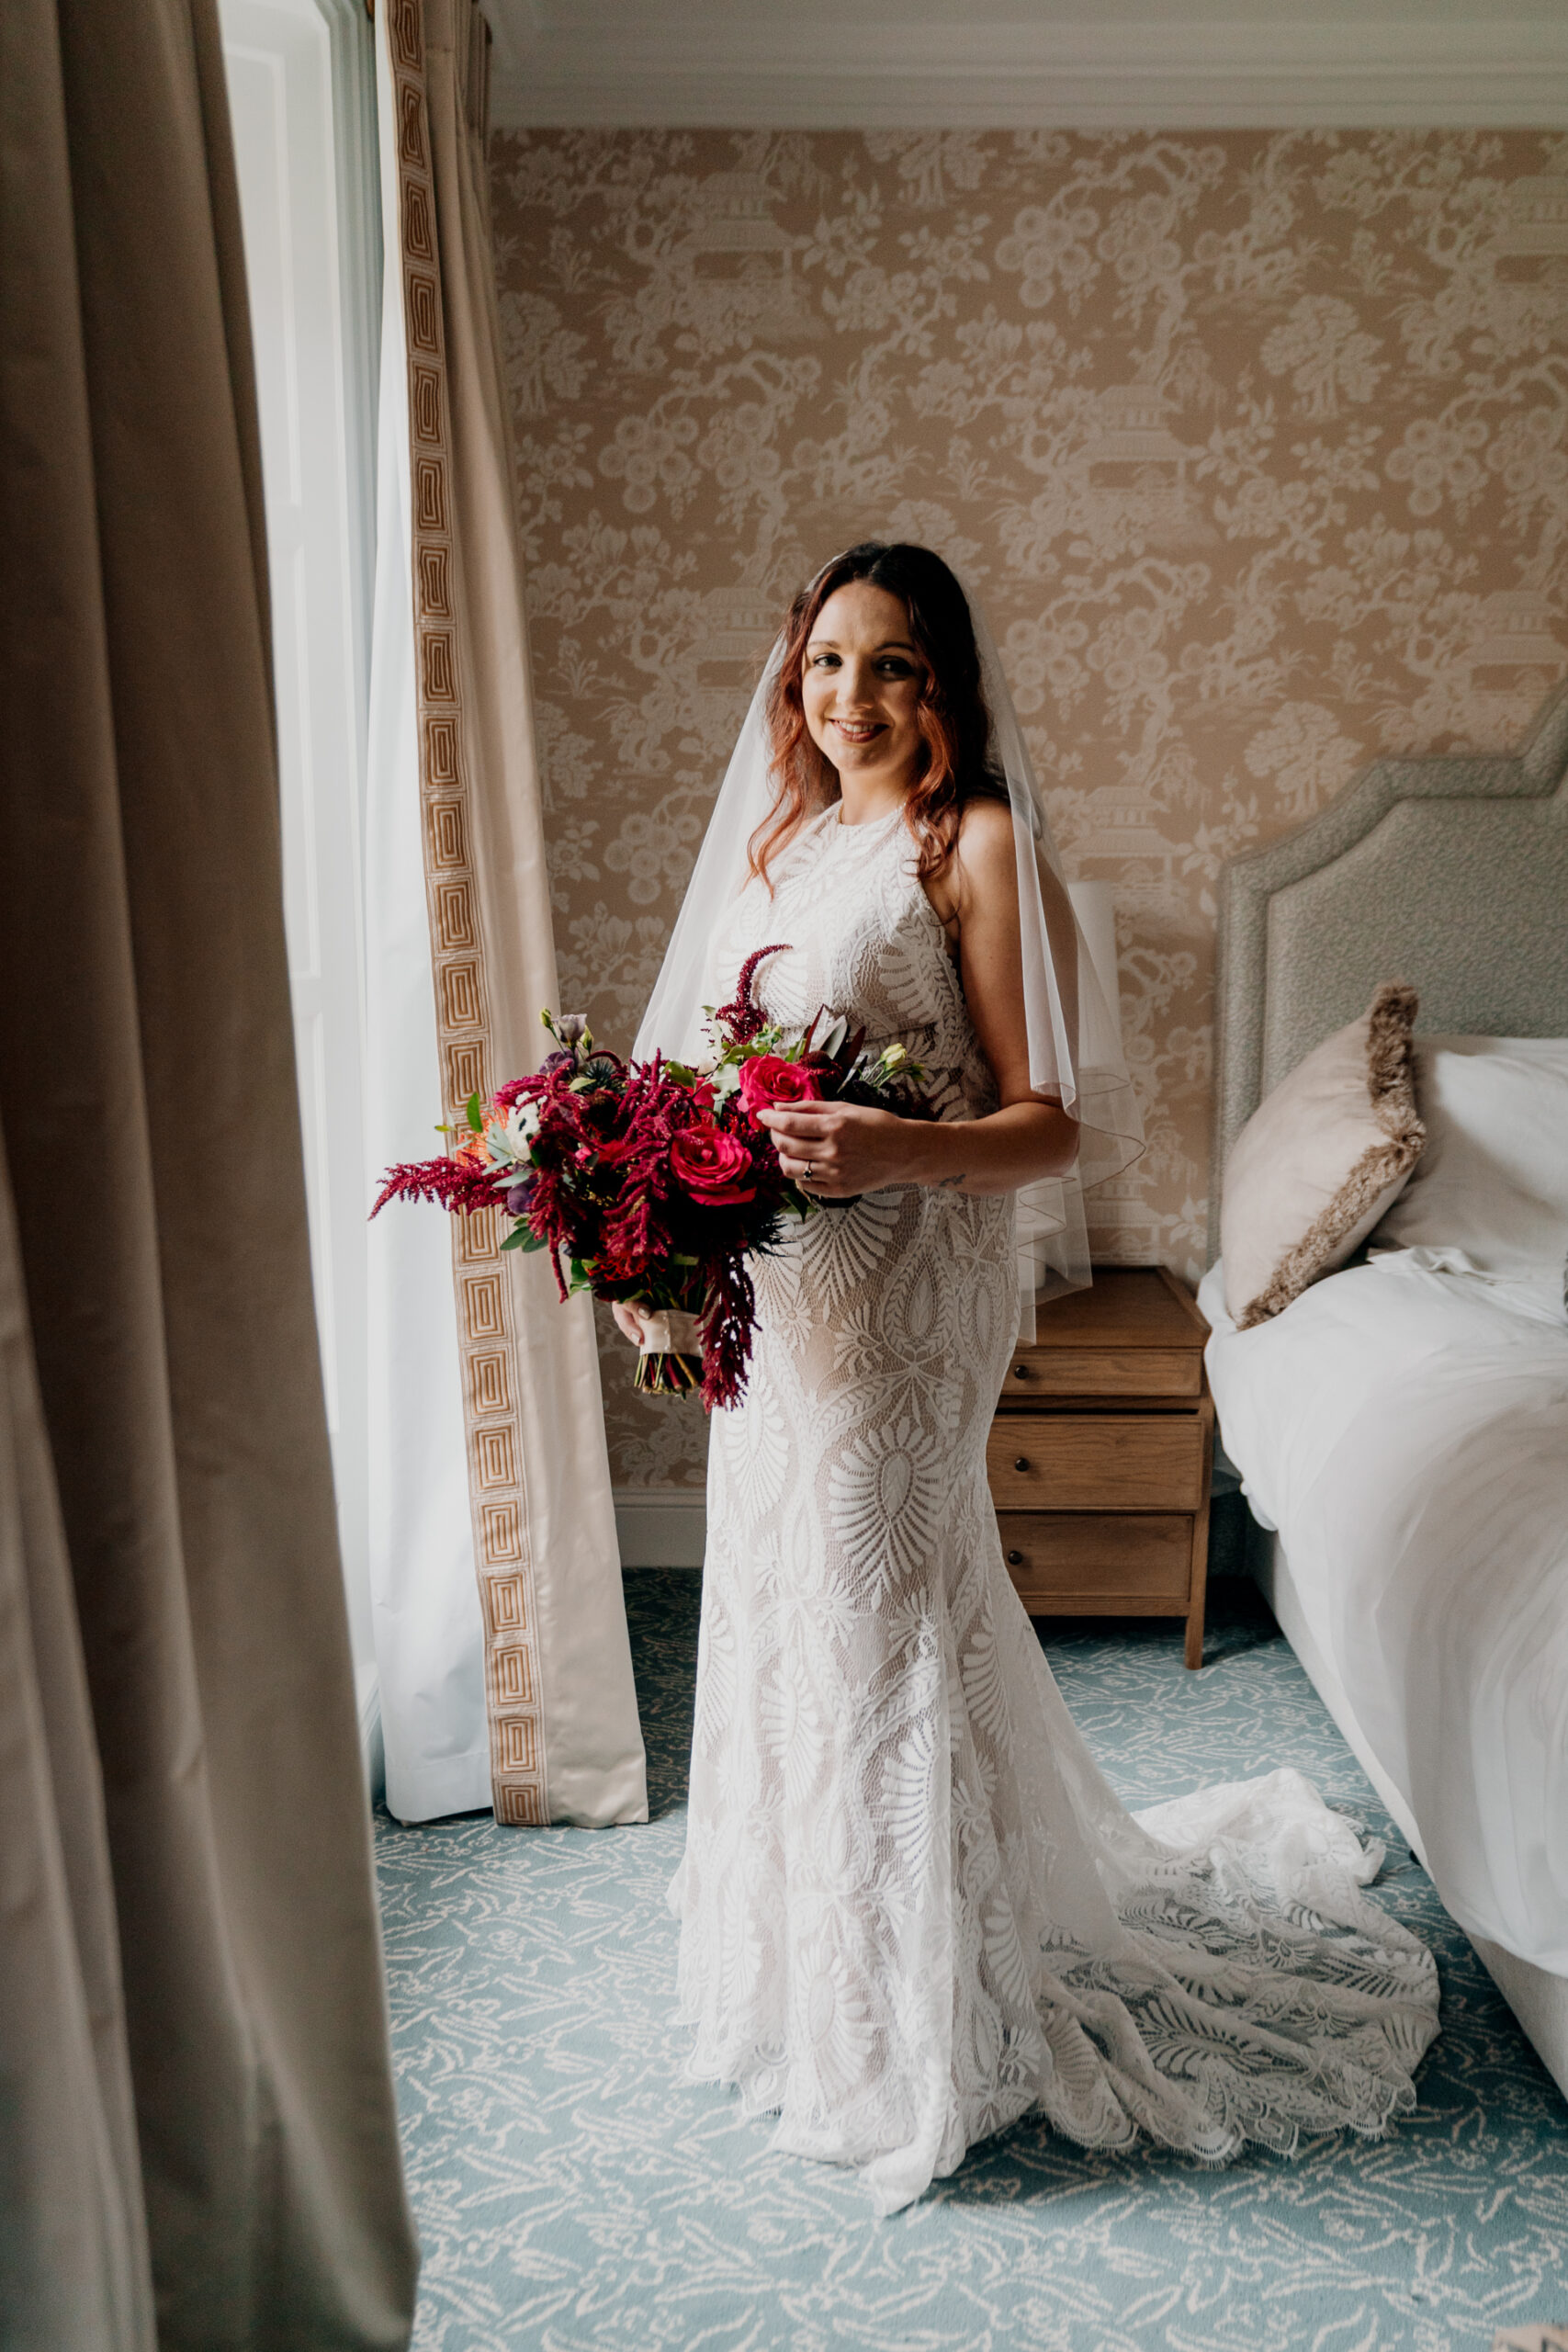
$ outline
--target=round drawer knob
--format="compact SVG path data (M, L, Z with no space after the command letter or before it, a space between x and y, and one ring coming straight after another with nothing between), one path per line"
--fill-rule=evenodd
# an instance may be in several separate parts
M1029 1371L1027 1365L1020 1363L1013 1367L1013 1375L1016 1380L1022 1381L1029 1377Z
M1028 1457L1020 1456L1015 1459L1014 1465L1014 1470L1021 1473L1029 1471L1031 1465Z
M1023 1555L1018 1549L1012 1549L1007 1553L1006 1557L1008 1565L1015 1567L1023 1564Z

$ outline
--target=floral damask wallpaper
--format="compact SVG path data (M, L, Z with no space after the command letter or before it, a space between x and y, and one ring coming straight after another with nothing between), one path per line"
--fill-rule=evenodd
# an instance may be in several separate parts
M1568 662L1568 139L1531 134L591 133L498 135L491 153L564 1001L613 1043L629 1043L750 692L788 594L839 546L872 534L927 541L978 582L1007 661L1069 872L1115 883L1124 1026L1150 1139L1144 1161L1098 1204L1097 1253L1200 1271L1207 1195L1215 880L1225 859L1301 823L1381 752L1509 748ZM605 1382L615 1475L622 1486L682 1486L701 1479L705 1436L698 1408L634 1396L618 1340Z

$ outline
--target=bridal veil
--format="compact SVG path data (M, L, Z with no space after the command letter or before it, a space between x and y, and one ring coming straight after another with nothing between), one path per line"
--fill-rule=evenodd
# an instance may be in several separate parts
M1042 794L995 642L975 598L964 590L980 658L994 773L1004 777L1012 815L1031 1085L1044 1099L1060 1102L1079 1122L1077 1165L1063 1176L1036 1180L1017 1194L1021 1331L1032 1338L1034 1305L1090 1283L1083 1193L1122 1172L1143 1150L1142 1127L1113 1009L1108 1006L1070 902ZM729 762L667 953L636 1040L635 1054L700 1061L704 1054L710 946L722 916L748 882L750 843L773 808L774 788L767 716L768 694L784 655L783 635L773 646Z

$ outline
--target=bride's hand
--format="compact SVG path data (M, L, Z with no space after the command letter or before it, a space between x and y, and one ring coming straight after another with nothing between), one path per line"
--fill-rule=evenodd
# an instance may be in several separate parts
M647 1343L647 1327L652 1318L653 1310L646 1308L637 1302L614 1301L612 1305L613 1317L623 1336L641 1350Z
M851 1197L889 1186L923 1181L923 1124L861 1105L801 1103L785 1108L769 1107L759 1114L760 1122L773 1133L784 1172L816 1197Z

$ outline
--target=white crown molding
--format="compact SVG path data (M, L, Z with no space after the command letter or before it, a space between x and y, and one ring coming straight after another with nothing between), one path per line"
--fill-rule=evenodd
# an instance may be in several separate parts
M598 8L555 22L538 0L487 0L497 35L491 119L500 127L850 129L1185 128L1568 127L1568 5L1551 17L1500 22L1422 17L1291 21L987 22L954 9L943 20L868 21L847 8L834 18L818 64L810 61L810 21L795 8L772 7L759 18L739 8L719 21L643 6L611 23Z

